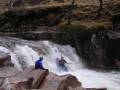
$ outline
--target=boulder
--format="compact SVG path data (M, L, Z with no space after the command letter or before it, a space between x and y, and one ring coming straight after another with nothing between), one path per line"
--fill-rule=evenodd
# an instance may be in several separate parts
M83 88L79 87L73 88L69 87L68 90L108 90L105 88Z
M32 66L30 67L25 69L22 73L17 76L19 77L28 77L28 76L34 69L34 67Z
M7 69L2 70L0 67L0 69L3 71L0 71L1 78L0 79L0 90L9 90L10 87L10 90L18 90L33 89L37 89L39 86L41 84L48 74L49 73L48 70L34 69L34 67L30 67L28 68L24 71L21 73L22 72L16 73L18 72L13 72L14 70L13 71L9 69L8 67L8 70L10 70L10 73L7 71Z
M74 88L70 87L69 86L67 90L83 90L82 87L79 87L81 86Z
M32 78L31 77L33 78L32 88L36 89L40 86L38 85L41 85L44 80L49 73L49 71L47 70L36 69L38 70L33 70L32 73L31 71L29 75L28 73L28 77Z
M31 87L30 86L31 84L29 83L33 81L32 80L30 77L29 79L24 77L22 78L20 78L16 76L15 77L3 78L0 79L0 90L25 90Z
M0 78L6 78L15 76L21 73L19 70L13 67L8 67L10 66L6 67L1 67L0 70Z
M15 87L15 85L21 85L17 82L20 82L20 80L18 80L15 78L13 77L17 77L15 76L21 73L21 72L15 68L13 67L4 67L0 68L0 90L11 90L9 89L14 90L15 90L17 89L11 89ZM23 89L19 89L21 90ZM17 90L20 90L18 89Z
M49 71L48 70L34 69L35 68L31 66L31 67L28 68L23 71L24 72L17 76L21 78L23 78L21 77L27 78L32 80L34 82L28 82L31 83L31 86L28 87L32 88L37 89L39 86L43 81L49 73Z
M13 78L8 78L9 84L11 86L11 90L24 90L29 87L28 82L30 82L29 79L22 77L24 78L15 77L11 77Z
M22 72L21 72L16 69L12 67L3 67L1 68L0 69L0 90L22 90L31 89L48 90L108 90L105 88L98 88L100 89L94 88L84 88L82 87L80 82L78 81L76 77L68 74L68 75L59 76L55 74L51 73L50 74L48 70L34 69L34 67L30 67L26 69Z
M11 62L11 56L5 53L0 51L0 67L4 66L13 65Z
M84 88L86 89L82 89L85 90L108 90L105 88Z
M75 76L70 75L58 76L56 74L50 73L44 81L40 86L39 89L50 90L69 90L69 88L72 88L73 90L77 87L79 87L79 90L83 90L81 88L81 83L77 80Z

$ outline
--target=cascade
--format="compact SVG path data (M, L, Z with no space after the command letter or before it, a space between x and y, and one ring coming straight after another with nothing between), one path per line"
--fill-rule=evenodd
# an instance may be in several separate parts
M43 41L39 43L42 43L41 52L43 53L38 52L39 50L37 51L33 49L33 48L26 44L27 45L20 45L16 44L16 46L12 51L6 48L7 47L0 46L0 51L2 51L11 55L11 60L13 64L14 62L15 67L19 69L19 70L23 70L28 67L30 66L34 66L35 61L39 59L40 56L42 56L44 60L43 61L43 66L51 72L55 73L59 75L71 74L76 76L80 82L82 82L83 87L92 88L107 88L109 90L119 90L120 88L120 72L115 71L107 72L96 71L87 69L82 63L82 62L81 58L78 57L74 48L69 45L61 45L55 44L51 42L47 41ZM68 72L60 70L56 63L56 59L58 58L60 59L61 57L65 57L64 58L68 64L66 64L67 69L68 67Z

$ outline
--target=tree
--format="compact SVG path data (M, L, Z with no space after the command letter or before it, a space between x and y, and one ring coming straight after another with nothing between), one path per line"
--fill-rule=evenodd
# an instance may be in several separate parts
M71 23L71 21L73 10L75 6L75 0L72 0L71 4L68 10L68 19L67 24L70 25Z

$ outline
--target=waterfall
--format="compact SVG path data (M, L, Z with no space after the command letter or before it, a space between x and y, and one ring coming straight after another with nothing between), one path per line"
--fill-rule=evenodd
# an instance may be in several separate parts
M39 41L34 45L38 47L38 50L34 49L34 47L29 45L28 43L20 45L18 44L16 44L13 50L11 50L5 47L1 46L0 47L0 51L2 51L6 53L10 53L8 54L12 56L11 57L12 63L14 63L15 67L19 69L19 70L23 70L28 67L30 66L34 66L36 60L38 60L40 56L42 56L44 60L43 59L43 64L44 68L49 69L49 71L55 73L59 75L71 74L76 76L80 82L82 82L83 87L92 88L107 88L109 90L120 90L120 72L113 71L109 72L102 72L98 71L90 70L86 68L85 67L82 63L82 62L81 58L77 56L75 49L69 45L60 45L47 41ZM56 59L58 58L60 59L61 57L65 57L64 58L68 64L66 64L66 67L68 68L68 72L60 70L56 63Z
M0 46L0 51L7 53L11 56L11 61L14 65L15 67L21 71L22 71L22 68L17 59L17 58L16 54L15 54L8 49L2 46Z
M56 62L57 57L59 59L61 59L61 57L65 57L63 58L65 59L67 63L68 63L70 64L66 64L66 68L67 67L69 71L73 71L77 69L83 68L83 64L81 63L80 59L76 54L75 49L68 45L65 46L63 45L64 46L60 45L54 44L50 42L46 41L42 42L46 45L47 45L48 49L48 52L45 57L46 60L44 60L45 66L47 68L51 71L57 73L61 72L61 71L57 65Z
M24 46L16 45L16 47L14 51L14 52L17 56L17 59L21 65L22 69L24 69L30 66L34 66L35 62L35 61L39 59L39 56L37 52L36 52L31 48L26 45Z

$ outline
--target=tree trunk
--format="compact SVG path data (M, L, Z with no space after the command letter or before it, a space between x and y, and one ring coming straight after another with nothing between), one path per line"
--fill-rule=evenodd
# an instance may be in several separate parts
M75 5L75 0L72 0L72 2L69 9L68 14L68 19L67 24L70 25L71 24L72 12L73 9Z
M103 0L99 0L100 3L98 12L96 18L99 18L101 16L101 12L103 8Z

